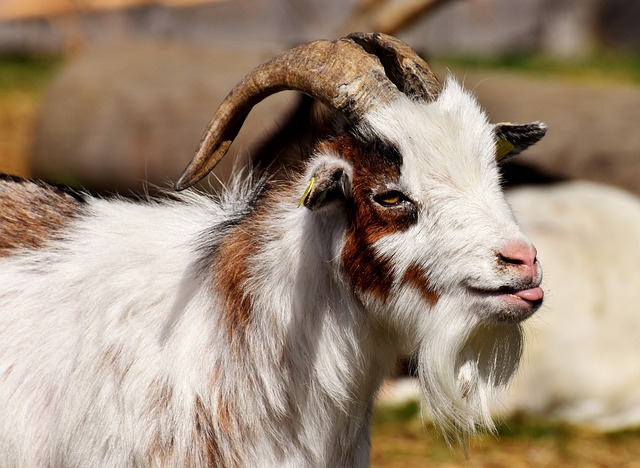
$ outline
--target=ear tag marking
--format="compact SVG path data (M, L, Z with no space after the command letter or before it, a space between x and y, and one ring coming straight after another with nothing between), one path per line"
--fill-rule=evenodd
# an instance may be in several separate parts
M505 139L500 139L496 144L496 153L495 157L496 161L500 161L508 155L515 147L512 143ZM512 122L500 122L495 125L497 126L502 125L512 125Z
M514 150L515 146L510 142L505 139L500 139L496 144L496 153L495 157L496 161L500 161L507 156L510 152Z
M298 204L298 208L302 206L308 197L312 189L315 182L315 177L312 177L309 182Z

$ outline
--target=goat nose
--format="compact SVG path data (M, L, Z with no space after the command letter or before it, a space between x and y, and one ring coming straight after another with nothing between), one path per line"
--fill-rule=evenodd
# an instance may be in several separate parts
M526 267L532 275L534 273L537 252L535 248L530 244L519 241L506 243L501 249L498 254L501 261L509 265L522 266Z

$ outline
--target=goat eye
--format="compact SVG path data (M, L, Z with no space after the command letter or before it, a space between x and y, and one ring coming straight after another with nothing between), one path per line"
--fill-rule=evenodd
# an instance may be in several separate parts
M406 196L402 193L396 190L392 190L378 195L374 196L374 201L383 206L387 207L391 207L396 206L408 200Z

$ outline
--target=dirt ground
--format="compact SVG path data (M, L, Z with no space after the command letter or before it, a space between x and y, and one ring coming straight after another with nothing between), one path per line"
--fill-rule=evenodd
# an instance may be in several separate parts
M410 403L405 406L379 408L374 419L374 427L372 439L372 466L381 468L432 467L498 468L581 467L589 468L640 467L640 431L634 431L606 434L568 426L528 419L516 419L498 424L498 435L483 435L473 438L470 442L467 457L460 448L451 449L433 426L423 424L415 403Z
M626 436L601 436L577 430L561 436L551 435L538 438L498 436L483 436L473 441L467 458L458 450L453 452L441 441L434 441L434 435L415 430L380 428L373 434L372 459L371 466L380 468L431 467L485 467L490 468L587 467L591 468L640 467L640 440L637 434Z

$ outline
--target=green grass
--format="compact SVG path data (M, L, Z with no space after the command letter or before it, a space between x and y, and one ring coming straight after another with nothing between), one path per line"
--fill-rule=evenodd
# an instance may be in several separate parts
M48 56L14 55L0 55L0 91L13 91L17 90L32 91L39 91L51 78L63 61L59 58Z
M568 437L572 433L572 428L564 424L522 416L516 416L505 421L498 421L496 425L498 437L537 439L545 437L564 438ZM412 400L398 405L380 405L376 407L373 418L373 423L374 427L410 425L416 422L422 424L422 420L420 412L420 402ZM630 434L636 434L635 430Z
M0 55L0 171L26 177L30 176L29 159L31 144L41 98L46 87L63 62L62 59L48 56L16 55L6 55Z
M575 429L564 424L531 418L517 416L505 421L497 422L497 435L501 438L525 439L530 440L537 440L545 438L551 438L562 441L572 436Z
M408 401L407 403L396 405L381 405L376 408L373 417L373 425L398 424L402 424L416 418L420 418L420 405L418 401Z
M492 57L484 56L444 56L436 58L437 62L450 68L470 70L477 69L493 69L526 73L530 75L590 80L610 81L636 84L640 83L640 54L599 52L591 55L577 58L557 58L545 55L523 53Z

